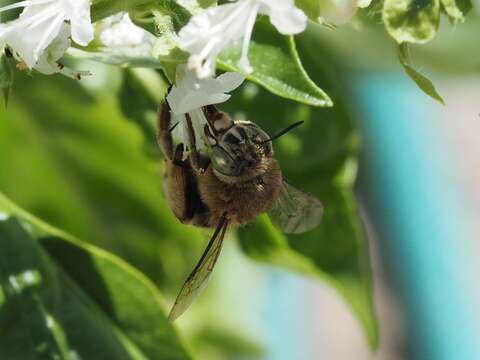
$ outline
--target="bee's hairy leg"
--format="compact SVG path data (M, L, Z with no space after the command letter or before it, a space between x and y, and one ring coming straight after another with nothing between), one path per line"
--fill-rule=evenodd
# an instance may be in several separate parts
M201 156L197 149L196 144L196 138L190 115L187 113L185 114L186 118L188 137L190 154L189 155L191 165L193 169L197 172L204 173L208 165L208 161Z
M220 111L213 105L207 105L202 108L202 109L208 121L210 122L210 120L214 118L216 114L218 114Z
M166 158L171 160L174 156L173 149L173 140L172 140L170 124L171 118L170 108L167 102L165 100L161 105L158 116L158 129L157 140L161 150L163 154Z
M172 161L173 161L173 163L177 165L182 166L183 162L184 147L183 143L179 143L175 149L175 150Z

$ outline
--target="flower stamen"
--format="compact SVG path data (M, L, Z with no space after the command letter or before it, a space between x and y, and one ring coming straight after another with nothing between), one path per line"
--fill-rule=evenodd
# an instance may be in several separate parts
M24 71L28 69L28 67L24 60L20 61L20 62L16 64L16 68L20 71Z

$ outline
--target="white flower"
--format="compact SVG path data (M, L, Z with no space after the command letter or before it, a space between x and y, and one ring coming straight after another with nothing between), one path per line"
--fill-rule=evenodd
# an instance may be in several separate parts
M228 72L221 75L216 78L199 79L194 72L190 70L184 65L178 65L177 68L176 84L172 87L166 98L171 109L172 117L172 124L181 123L174 130L172 134L175 139L181 142L188 144L188 140L185 121L185 114L188 113L192 120L192 124L197 135L196 140L197 148L201 149L205 148L206 143L203 139L203 126L207 123L204 115L201 109L203 106L221 103L227 101L230 97L227 93L240 86L244 80L244 76L238 73L232 72Z
M135 25L131 20L128 13L122 12L106 18L100 21L95 23L95 31L96 37L101 43L95 45L95 51L91 50L87 51L74 47L69 48L66 54L77 59L92 60L122 67L128 66L139 67L159 68L160 64L157 58L152 53L154 44L157 38L149 32Z
M207 105L221 103L226 101L231 97L227 93L240 86L245 79L241 74L233 72L228 72L221 75L216 78L199 79L195 73L187 69L185 65L177 65L177 76L176 83L172 88L167 96L167 100L173 113L179 114L183 114Z
M296 34L305 30L307 22L307 17L301 10L295 7L293 0L240 0L234 3L226 4L200 11L191 18L188 24L179 31L179 47L191 54L188 61L188 66L196 70L198 77L203 78L213 75L215 70L215 63L218 53L238 40L243 39L242 50L239 65L243 72L247 74L252 72L248 57L249 44L256 18L259 13L268 15L272 24L283 34Z
M90 12L90 5L89 0L31 0L27 1L22 1L0 8L0 12L21 7L25 7L18 19L12 21L3 25L0 31L0 39L8 45L22 60L27 67L31 69L36 65L43 53L55 39L59 36L66 21L68 21L70 25L69 29L73 40L79 45L86 46L93 38L93 27L91 23Z
M322 3L322 14L318 20L321 23L323 23L336 26L345 24L351 20L357 11L358 8L368 7L371 1L372 0L324 0Z
M135 47L144 43L151 34L145 30L135 25L131 20L128 13L121 13L123 14L115 15L107 19L103 25L107 27L100 33L100 39L104 45L111 48Z
M57 62L71 45L70 34L71 34L70 25L66 23L63 23L59 33L57 36L43 52L40 56L34 67L34 69L44 74L48 75L56 73L60 73L74 79L80 80L82 76L91 75L91 73L87 71L75 71Z

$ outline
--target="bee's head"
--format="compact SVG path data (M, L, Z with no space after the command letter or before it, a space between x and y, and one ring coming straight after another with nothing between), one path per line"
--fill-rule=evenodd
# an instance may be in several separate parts
M292 124L271 137L257 125L249 121L233 121L226 113L220 112L216 112L213 117L211 123L213 127L205 126L205 135L209 142L211 151L210 156L213 168L216 175L223 181L232 183L246 181L262 175L267 172L274 162L273 153L272 140L276 139L302 123L302 121Z
M227 129L217 134L215 141L211 146L211 159L213 168L217 176L229 181L236 182L253 178L261 175L268 170L268 159L273 156L273 149L267 133L254 123L246 121L236 121Z

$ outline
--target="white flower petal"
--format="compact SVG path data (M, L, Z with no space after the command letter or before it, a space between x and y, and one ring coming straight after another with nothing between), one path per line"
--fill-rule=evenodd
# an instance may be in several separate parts
M100 33L100 39L105 46L112 48L135 47L143 44L148 40L150 40L149 33L145 30L135 25L131 20L127 12L119 17L114 15L114 17L108 27Z
M187 113L204 106L212 104L216 104L221 103L227 101L230 97L230 95L224 94L201 94L198 92L192 92L175 102L174 100L172 103L172 97L175 97L175 93L172 88L173 93L171 91L172 96L167 96L167 100L171 108L172 112L179 114Z
M358 6L362 2L355 0L326 0L322 9L322 14L321 19L327 23L333 25L341 25L346 23L350 21L355 14ZM363 2L366 3L366 1Z
M64 0L70 4L71 10L72 12L66 14L66 19L70 21L71 25L71 29L72 39L78 44L82 46L86 46L93 40L94 36L94 29L91 21L90 10L90 0Z
M191 118L196 140L196 148L200 151L207 148L207 144L204 135L204 127L207 123L204 113L200 109L196 109L189 113ZM178 124L171 133L174 140L179 143L188 144L189 140L187 127L186 118L184 114L172 114L172 119L171 117L172 124Z
M48 75L59 72L61 70L57 62L64 54L67 49L71 46L70 35L70 27L67 23L63 23L62 27L57 37L50 44L45 50L39 58L35 66L34 65L34 69L44 74Z
M217 104L222 103L230 99L231 95L219 93L215 94L212 94L208 96L206 96L204 101L201 102L204 103L208 103L206 104L201 106L204 106L208 104Z
M180 114L186 113L210 104L217 104L226 101L231 97L225 93L233 90L239 86L244 81L244 77L240 74L236 73L227 73L220 75L217 79L212 78L202 79L197 78L195 72L190 70L184 65L177 66L177 81L167 96L167 100L173 113Z
M191 53L188 63L189 67L196 70L197 74L200 78L205 78L213 75L215 67L216 58L219 52L244 36L248 21L251 16L251 12L258 8L257 4L258 0L242 0L235 3L226 4L211 8L201 11L192 17L187 25L182 28L179 33L178 44L180 48Z
M269 15L271 23L276 27L279 32L285 35L297 34L305 30L307 23L307 18L303 11L295 7L293 0L261 0L262 6L259 12Z
M194 132L196 135L196 146L200 151L207 148L207 145L206 140L204 136L204 127L207 123L206 117L205 116L202 110L198 109L196 109L190 113L191 118L193 127L194 128Z
M253 71L248 59L249 44L256 18L259 12L270 16L270 21L281 34L296 34L305 30L307 23L307 18L303 11L295 7L294 0L240 0L200 11L191 18L188 24L181 29L178 41L179 47L191 54L188 61L188 67L195 70L198 77L205 78L214 75L217 54L238 40L243 39L241 54L239 65L244 74L248 74Z
M237 88L244 82L245 78L242 74L235 72L226 72L226 73L219 75L215 80L222 92L229 92Z
M79 45L87 45L93 38L93 28L90 17L90 4L89 0L31 0L29 1L21 1L5 7L0 8L0 12L15 8L25 7L18 19L12 21L4 25L0 32L1 41L9 45L14 51L16 57L24 61L29 68L33 68L39 60L43 53L47 48L58 36L63 24L68 20L71 25L71 36ZM39 68L47 69L47 63L53 63L48 57L53 55L51 54L43 58ZM53 57L59 58L62 54L58 54Z
M46 48L57 36L64 21L62 14L57 12L51 11L48 8L51 4L44 4L42 5L33 5L25 9L22 13L19 18L7 24L8 27L2 35L2 39L23 59L29 68L33 67L42 53Z
M172 137L176 143L177 142L187 144L188 144L188 138L187 131L186 127L184 123L185 119L185 115L183 114L177 114L172 112L171 115L171 124L172 126L176 124L177 124L171 132Z

